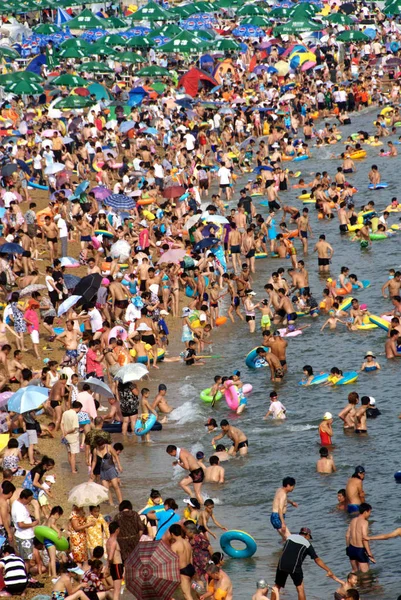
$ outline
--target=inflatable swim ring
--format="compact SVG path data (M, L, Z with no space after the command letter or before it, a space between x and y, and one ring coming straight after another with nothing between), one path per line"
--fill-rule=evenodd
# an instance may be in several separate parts
M267 258L268 254L264 252L260 252L255 254L255 259L260 259Z
M103 423L102 429L105 431L112 433L121 433L122 431L122 422L115 421L113 422L107 422ZM161 423L157 421L156 421L151 430L152 431L161 431L163 427ZM131 425L130 423L128 426L128 432L132 432Z
M270 350L269 348L262 346L258 346L249 352L245 358L245 363L249 368L254 369L264 367L269 365L265 364L258 364L258 358L256 352L257 348L262 347L263 347L266 352L269 352Z
M205 402L210 403L212 403L215 398L215 401L219 401L222 397L222 392L218 391L214 398L210 393L212 388L205 388L200 394L200 399Z
M107 238L111 238L110 239L114 237L114 235L112 232L105 230L95 230L95 235L101 235Z
M356 160L365 158L367 156L367 152L364 150L361 150L354 152L349 155L351 159L356 159Z
M369 184L368 187L368 189L372 190L375 189L379 190L380 189L384 189L388 187L388 183L383 182L378 184L377 184L375 188L373 184Z
M390 327L390 322L387 321L381 317L380 317L376 315L369 315L369 319L371 323L381 328L387 332L389 331Z
M232 558L250 558L257 552L257 544L253 537L243 531L237 530L231 530L226 532L221 536L220 541L221 548L223 552ZM230 543L234 541L239 541L244 543L246 547L242 550L234 548Z
M34 532L35 536L39 541L43 543L45 539L52 541L57 550L62 551L67 551L69 548L69 544L68 540L64 537L59 538L57 532L51 528L46 526L38 526L34 528Z
M368 288L371 284L372 283L368 280L362 280L361 282L363 286L362 290ZM359 290L362 289L358 286L354 284L352 286L353 291L354 290Z
M220 326L224 325L227 321L227 317L223 316L220 316L216 318L215 323L216 326Z
M152 198L139 198L141 199L137 200L137 204L140 206L145 206L150 205L156 201Z
M300 155L302 156L298 156L293 159L294 162L297 162L307 160L309 157L306 155Z
M48 186L40 185L33 180L31 178L28 182L28 187L29 187L42 190L48 190L49 188Z
M146 434L151 430L157 419L155 414L151 413L147 417L146 421L144 423L143 420L139 418L136 420L135 429L135 434L138 436L142 436Z
M165 355L165 350L161 348L158 348L158 351L157 362L159 362L163 360ZM137 362L143 364L147 364L147 357L142 356L137 358ZM152 349L151 348L150 344L146 344L145 347L148 350ZM150 360L151 365L153 362L153 357Z
M309 384L308 385L306 381L300 381L299 384L303 386L316 385L327 382L327 381L329 377L329 373L323 373L313 377L313 378Z
M342 378L337 381L333 385L337 386L338 385L344 385L354 383L358 378L358 373L354 371L345 371L343 374Z

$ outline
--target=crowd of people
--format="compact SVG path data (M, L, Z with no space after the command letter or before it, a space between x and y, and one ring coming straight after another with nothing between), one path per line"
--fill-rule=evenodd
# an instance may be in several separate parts
M49 586L53 600L117 600L123 590L124 564L142 541L163 540L178 557L183 598L230 600L239 594L224 567L225 555L215 548L216 531L235 527L202 491L203 485L229 486L233 462L252 459L252 444L242 429L241 416L249 410L246 388L239 370L210 375L208 431L213 451L209 457L169 443L165 451L184 474L177 491L177 500L153 488L143 509L124 483L124 459L141 440L151 462L158 429L175 427L170 415L179 404L169 397L164 375L182 365L196 387L198 367L208 365L217 331L234 324L243 337L259 341L246 362L248 369L266 368L270 376L270 404L264 418L283 422L290 416L278 396L290 369L287 353L293 336L307 335L318 319L324 337L343 325L350 333L377 327L386 329L382 360L359 347L362 374L383 370L401 356L401 272L392 268L382 286L383 299L389 298L379 318L357 297L371 282L361 279L359 265L336 265L336 248L350 240L360 245L361 251L379 252L373 241L398 235L395 215L401 208L395 196L386 208L377 197L364 203L351 179L373 146L375 156L366 183L374 191L386 186L381 173L384 160L397 162L400 88L397 76L401 39L396 16L364 2L353 4L353 26L368 19L375 36L336 40L349 13L336 4L320 7L336 17L321 37L273 37L273 27L264 27L264 37L224 55L218 81L204 71L194 98L181 77L193 66L186 55L163 53L152 46L141 52L150 69L169 69L161 78L163 92L154 91L151 78L136 76L136 66L129 66L116 55L101 55L105 69L100 96L85 90L86 108L61 110L43 94L2 95L1 112L6 131L0 151L1 183L0 289L2 305L0 328L0 439L3 465L0 502L2 595L25 595L27 588ZM286 510L297 481L286 473L272 503L271 524L284 543L274 582L269 585L263 575L257 582L253 600L277 600L290 575L300 600L305 600L302 564L307 555L340 586L332 591L336 600L359 600L358 584L375 561L370 541L400 537L401 530L371 536L368 525L372 510L364 492L365 467L360 464L338 493L338 507L350 517L345 536L350 573L338 578L316 553L307 522L290 533ZM73 488L84 469L90 480L107 488L107 515L97 503L68 508L55 480L67 477ZM352 391L339 417L346 433L367 436L369 420L381 415L374 398ZM39 79L51 85L52 77L86 75L83 57L59 57L57 42L47 40ZM334 414L326 411L319 426L320 449L315 471L326 476L335 473ZM314 373L314 353L308 351L302 385L334 386L355 382L359 374L334 367L325 374ZM215 15L215 29L229 38L240 20L229 7ZM343 130L361 110L373 116L373 126L345 138ZM216 421L215 404L234 388L237 401L230 416ZM309 177L297 169L327 149L331 160ZM310 289L310 254L315 255L322 289ZM68 551L36 531L42 526L69 541ZM21 73L19 63L11 57L3 68L10 74ZM168 350L175 346L181 318L181 344L175 356ZM263 281L264 298L257 302L254 287ZM140 87L141 101L131 102L130 89ZM75 96L63 86L55 93L65 99ZM308 68L294 56L307 52ZM293 189L300 197L293 206L288 199ZM64 451L68 459L68 470L60 464ZM33 18L22 16L28 29Z

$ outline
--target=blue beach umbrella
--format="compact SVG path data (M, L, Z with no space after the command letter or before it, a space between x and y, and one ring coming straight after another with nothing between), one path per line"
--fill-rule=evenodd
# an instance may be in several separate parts
M105 201L108 207L109 205L116 210L130 210L134 208L136 204L133 199L123 194L113 194L109 196Z
M6 243L0 246L0 253L9 254L22 254L24 251L22 247L18 244L14 243Z
M47 400L50 389L31 385L24 388L22 388L12 395L8 402L8 410L20 414L34 410L36 410Z

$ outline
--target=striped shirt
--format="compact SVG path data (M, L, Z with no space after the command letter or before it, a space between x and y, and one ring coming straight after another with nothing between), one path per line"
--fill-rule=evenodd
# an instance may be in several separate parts
M18 556L13 554L1 557L0 564L3 568L3 575L4 581L6 586L9 586L26 583L28 579L24 560Z

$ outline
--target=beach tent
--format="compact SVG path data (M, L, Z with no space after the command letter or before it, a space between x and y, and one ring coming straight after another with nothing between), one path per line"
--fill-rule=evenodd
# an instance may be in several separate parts
M61 26L68 22L72 20L72 18L67 12L67 11L62 8L58 8L55 20L55 24L58 26Z
M223 81L224 77L228 70L229 71L234 72L236 69L232 62L233 61L229 58L218 64L213 74L214 77L217 82L217 84L221 84Z
M210 89L218 85L218 82L210 75L206 72L200 69L196 68L192 68L180 78L178 84L178 88L184 87L186 93L193 97L196 97L200 88L203 86L209 87Z

